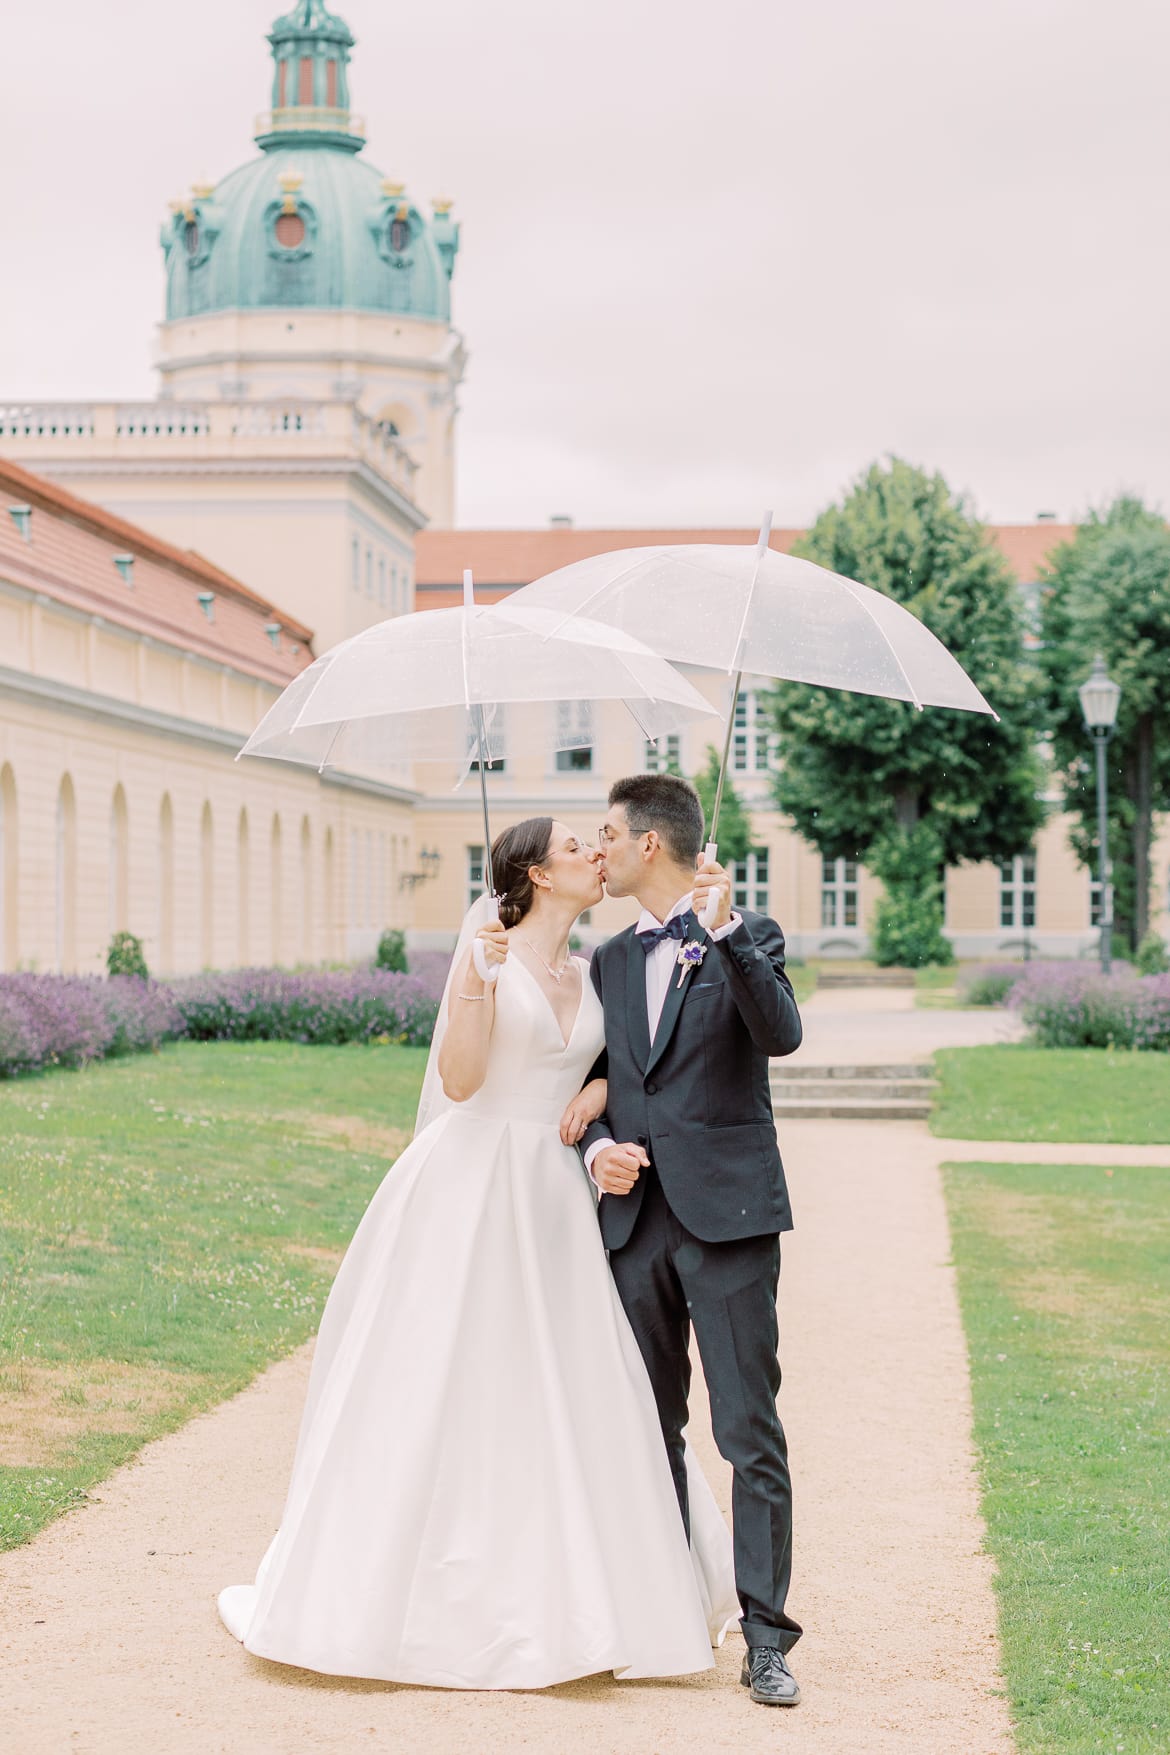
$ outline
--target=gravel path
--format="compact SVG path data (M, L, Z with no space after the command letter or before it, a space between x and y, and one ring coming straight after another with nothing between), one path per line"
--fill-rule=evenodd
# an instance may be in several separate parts
M0 1561L0 1655L8 1746L21 1755L147 1751L152 1755L281 1755L391 1747L420 1751L562 1751L583 1744L595 1755L787 1749L812 1755L990 1755L1012 1749L997 1679L993 1604L971 1465L967 1376L937 1166L944 1153L919 1124L789 1123L784 1138L800 1229L786 1241L782 1288L783 1410L791 1439L797 1495L797 1560L793 1607L808 1629L793 1661L806 1695L801 1708L782 1714L753 1706L737 1684L742 1642L730 1638L714 1674L676 1682L618 1684L604 1677L539 1694L470 1695L332 1681L252 1660L220 1629L213 1603L219 1586L246 1577L279 1515L307 1372L308 1348L274 1368L242 1395L154 1445L102 1488L95 1502ZM698 1446L727 1508L727 1474L712 1449L701 1395L694 1409Z
M921 1123L787 1122L782 1140L800 1229L785 1242L781 1297L784 1414L794 1462L797 1531L793 1608L808 1630L793 1659L806 1698L796 1711L755 1708L737 1683L743 1642L730 1637L713 1673L688 1680L620 1684L603 1677L536 1694L461 1694L332 1680L265 1664L245 1654L220 1627L213 1602L220 1586L246 1578L280 1515L311 1350L278 1364L243 1394L154 1445L104 1485L91 1504L0 1561L0 1665L4 1673L5 1746L19 1755L303 1755L382 1748L474 1755L587 1747L592 1755L749 1755L782 1747L798 1755L1007 1755L1013 1746L998 1683L994 1607L972 1467L968 1381L938 1166L949 1158L1047 1155L1048 1149L932 1140ZM903 1060L952 1040L986 1040L996 1026L986 1015L909 1011L897 993L818 995L806 1008L806 1054L819 1064L843 1058ZM728 1474L712 1447L699 1375L691 1434L727 1511ZM1128 1162L1124 1149L1092 1147L1092 1162ZM1050 1148L1067 1162L1079 1148Z

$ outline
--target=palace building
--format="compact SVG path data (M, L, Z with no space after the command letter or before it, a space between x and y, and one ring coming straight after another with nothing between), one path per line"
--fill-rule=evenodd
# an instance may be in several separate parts
M364 127L349 106L351 31L318 0L300 0L273 25L271 106L257 121L255 158L172 202L161 236L165 289L155 401L0 404L0 967L100 971L112 932L135 931L159 974L236 964L309 962L368 956L384 926L401 927L417 945L446 945L484 878L478 791L404 768L399 785L234 757L264 710L313 656L377 621L457 601L465 566L486 602L586 553L654 542L754 542L753 530L576 530L563 519L540 531L461 531L455 525L457 395L467 354L451 318L451 286L461 238L447 197L423 203L364 157ZM849 861L822 862L772 808L770 776L780 757L750 678L735 719L732 778L752 817L756 846L735 872L737 900L777 915L795 952L862 955L876 885ZM946 923L960 955L1076 954L1093 943L1097 896L1056 815L1015 860L948 873ZM696 724L662 750L647 748L624 713L591 728L593 748L557 752L545 733L566 705L530 713L518 756L489 774L495 824L548 812L593 836L615 776L670 761L696 773L719 724ZM1041 522L992 531L1026 592L1066 527ZM606 901L584 929L599 936L626 923L631 905ZM1156 891L1166 909L1170 843L1155 850ZM725 678L693 676L717 707L729 699ZM773 546L789 547L798 531L775 531Z

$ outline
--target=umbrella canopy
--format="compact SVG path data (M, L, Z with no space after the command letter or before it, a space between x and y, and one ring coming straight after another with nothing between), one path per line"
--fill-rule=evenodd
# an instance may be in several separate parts
M908 701L918 707L937 706L995 714L948 649L908 609L882 593L802 559L772 550L760 545L681 545L623 549L589 557L546 575L511 596L506 605L510 613L535 607L557 611L561 617L581 615L624 631L673 662L736 673L743 672Z
M485 852L490 886L490 832L483 775L488 762L509 755L508 705L560 702L624 705L650 741L668 734L696 715L714 716L715 710L674 667L622 631L578 617L570 621L538 606L502 614L475 604L467 575L464 606L421 612L380 623L330 649L290 683L248 739L239 755L275 758L325 769L344 767L375 775L393 773L409 762L442 763L463 774L478 760L484 802ZM570 723L549 730L553 748L582 747L592 741L575 714Z
M938 706L997 715L953 656L919 619L889 596L803 559L769 549L772 514L768 513L756 545L678 545L623 549L590 557L545 575L508 599L508 612L522 614L534 608L555 611L562 619L556 631L563 635L570 617L585 616L631 635L674 662L723 671L735 677L705 857L716 858L716 835L738 693L743 672L911 702L915 707ZM717 905L712 898L702 922L709 925Z

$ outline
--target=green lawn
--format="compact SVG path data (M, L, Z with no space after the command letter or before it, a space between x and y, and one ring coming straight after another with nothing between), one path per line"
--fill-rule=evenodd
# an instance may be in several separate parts
M409 1136L426 1052L422 1049L191 1042L85 1069L0 1085L0 1548L24 1540L145 1443L236 1390L311 1333L345 1244L377 1184Z
M1170 1144L1170 1055L1093 1049L1044 1049L1006 1045L938 1051L934 1063L941 1087L931 1121L932 1130L941 1137L1033 1141Z
M970 1360L989 1543L996 1560L1006 1673L1020 1750L1056 1755L1125 1750L1126 1755L1167 1755L1170 1733L1170 1172L1141 1169L966 1164L946 1167L946 1185Z

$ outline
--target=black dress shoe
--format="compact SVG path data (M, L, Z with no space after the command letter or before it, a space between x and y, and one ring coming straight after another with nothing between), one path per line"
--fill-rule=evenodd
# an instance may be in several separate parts
M800 1689L787 1664L784 1655L776 1648L765 1646L749 1647L745 1657L740 1678L741 1684L749 1688L753 1702L774 1706L793 1706L800 1701Z

